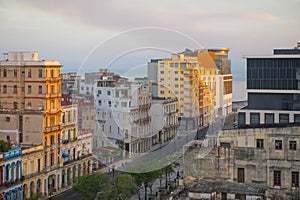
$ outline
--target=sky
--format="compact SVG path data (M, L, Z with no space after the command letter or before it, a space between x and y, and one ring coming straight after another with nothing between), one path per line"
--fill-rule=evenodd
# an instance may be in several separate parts
M57 0L47 1L34 0L18 1L12 0L8 1L0 0L0 53L11 51L39 51L39 59L59 60L63 66L62 72L76 71L82 73L88 71L96 71L100 68L109 67L111 71L123 74L134 74L146 70L147 62L153 58L169 57L171 53L180 52L187 48L192 49L220 47L230 47L230 58L232 62L232 71L234 78L234 100L245 100L245 62L242 55L259 55L272 54L273 48L293 48L300 39L300 0L254 0L250 1L232 0L221 1L217 0L204 1L200 0L177 1L163 0L142 1L138 0L126 1L89 1L69 0L61 1Z

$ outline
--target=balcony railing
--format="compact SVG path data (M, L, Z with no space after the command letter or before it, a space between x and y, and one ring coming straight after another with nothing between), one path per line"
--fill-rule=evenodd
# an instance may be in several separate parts
M87 155L82 155L74 159L68 159L68 161L64 162L63 165L67 165L71 163L73 163L79 160L81 160L88 157L92 156L92 154L85 154Z
M49 132L57 131L62 129L64 127L61 125L52 125L54 126L46 127L44 128L44 132L48 133Z

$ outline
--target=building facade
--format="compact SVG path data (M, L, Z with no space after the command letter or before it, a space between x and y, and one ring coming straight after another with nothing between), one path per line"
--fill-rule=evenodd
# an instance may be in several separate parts
M125 151L131 155L141 153L150 150L152 146L151 139L151 118L149 112L151 105L151 86L147 80L133 81L129 81L126 79L121 78L116 79L109 74L96 81L95 91L95 100L94 104L96 109L95 130L95 140L98 144L99 147L111 146L119 148L121 143Z
M148 63L148 78L153 81L153 96L164 97L177 97L179 102L180 129L198 129L198 127L211 123L216 116L224 116L232 111L232 77L230 67L230 61L228 58L228 53L229 49L225 48L220 49L214 49L198 51L199 50L193 51L187 50L182 53L174 54L169 58L154 60Z
M80 90L80 83L81 77L75 72L69 72L71 73L67 73L61 74L62 84L62 94L78 94Z
M23 190L22 183L21 183L23 179L22 176L22 159L21 161L22 152L20 148L15 148L0 154L0 198L4 200L17 200L23 199Z
M176 98L171 99L160 98L156 97L158 98L153 97L152 100L152 112L157 112L151 116L155 116L155 120L154 117L151 122L152 122L153 137L153 144L163 144L171 140L175 137L177 136L179 123L178 122L178 99ZM160 114L162 116L157 116L156 114ZM159 113L159 110L161 110L161 113ZM162 126L157 126L157 125L161 125Z
M225 192L227 197L231 196L234 199L247 199L251 198L272 199L297 199L300 197L299 188L299 181L300 161L298 145L300 141L300 130L298 126L293 127L273 128L258 128L238 129L224 130L219 134L217 146L212 148L205 156L201 156L201 152L206 151L200 147L193 147L186 155L184 161L184 170L185 176L193 176L198 178L199 183L211 180L216 181L211 186L217 189L220 182L228 186L217 192L221 195ZM212 193L218 191L212 191L206 188L206 190L198 188L198 193Z
M300 54L299 52L300 44L295 49L274 49L274 54L269 56L245 56L247 63L247 82L248 106L245 107L239 110L239 126L265 126L280 125L295 123L300 123L300 74Z
M0 62L0 116L1 120L0 127L0 131L1 139L8 141L14 146L21 146L23 154L22 161L22 172L24 179L22 185L24 198L31 198L34 194L38 193L46 196L60 192L62 187L71 187L75 177L81 175L86 172L91 172L91 153L83 154L82 145L82 140L78 140L77 121L77 107L72 105L64 107L61 106L61 78L60 76L61 64L57 61L38 60L38 52L8 52L5 59Z

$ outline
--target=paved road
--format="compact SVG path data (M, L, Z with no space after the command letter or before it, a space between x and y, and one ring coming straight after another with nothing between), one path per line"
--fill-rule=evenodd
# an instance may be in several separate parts
M58 195L53 197L52 200L81 200L82 198L80 194L80 193L77 192L72 189L71 189L69 190L68 190Z
M213 124L207 127L203 127L202 129L197 132L196 130L188 131L184 131L178 134L179 135L167 144L153 151L147 153L137 158L134 158L131 162L126 165L122 167L117 167L117 169L123 171L127 171L131 167L138 163L146 163L157 162L158 160L162 160L166 157L170 155L174 155L175 160L181 157L182 157L183 153L184 145L195 139L202 139L207 135L217 135L220 130L222 129L223 125L224 119L220 118L217 118Z
M138 158L133 160L128 166L133 165L137 163L144 162L152 162L166 157L169 155L176 155L178 160L178 162L182 162L182 157L183 149L184 145L195 139L203 139L206 134L211 135L216 135L222 128L224 119L217 119L212 125L208 126L197 132L196 130L190 131L182 132L173 140L167 144L148 153ZM52 198L54 200L81 200L81 197L79 193L72 190L69 190ZM153 185L153 194L160 186L160 182L158 178ZM144 189L142 186L140 193L143 198L145 190ZM176 177L176 173L171 174L171 181ZM163 178L161 183L163 187L165 184L165 178ZM182 171L182 164L177 170ZM136 196L131 199L137 199L137 196ZM119 170L124 170L124 168L120 168ZM148 194L150 191L148 188Z

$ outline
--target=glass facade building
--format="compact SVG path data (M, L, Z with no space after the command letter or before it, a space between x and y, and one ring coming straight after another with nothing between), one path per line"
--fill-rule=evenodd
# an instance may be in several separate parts
M246 56L247 64L247 82L248 106L239 110L239 126L248 125L261 125L263 124L268 125L277 124L300 123L300 46L299 45L293 49L274 49L274 54L267 56Z

